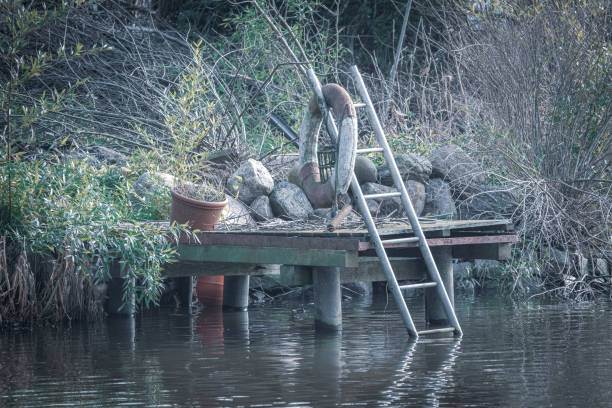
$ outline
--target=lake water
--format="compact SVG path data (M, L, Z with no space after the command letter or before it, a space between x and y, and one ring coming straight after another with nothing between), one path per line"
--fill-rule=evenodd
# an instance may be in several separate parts
M0 334L0 407L92 406L299 407L355 406L372 407L612 407L612 304L605 302L573 304L542 300L515 302L493 295L456 295L456 310L465 334L461 340L449 337L423 338L417 343L410 341L392 302L383 293L369 298L356 298L344 301L344 326L341 334L316 334L313 329L313 305L295 302L254 306L246 313L205 311L194 317L168 310L150 312L133 318L113 318L96 325L78 324L61 328L48 328ZM422 299L414 297L411 301L417 320L423 316Z

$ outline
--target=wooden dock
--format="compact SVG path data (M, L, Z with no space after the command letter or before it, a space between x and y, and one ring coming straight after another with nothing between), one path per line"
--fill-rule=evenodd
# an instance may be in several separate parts
M339 328L341 324L340 283L360 281L382 281L386 279L366 229L340 229L329 233L323 225L320 230L272 231L216 231L197 233L198 242L181 241L178 248L179 262L164 267L166 277L177 278L177 285L180 289L182 302L189 308L191 297L191 279L185 277L211 275L225 275L224 306L241 309L248 307L248 287L250 275L264 275L281 265L281 282L288 285L314 284L316 308L315 319L323 327ZM492 220L424 220L421 224L450 298L453 299L453 285L452 258L504 260L510 258L511 245L518 240L508 219ZM399 243L386 246L398 279L418 281L426 278L426 270L416 243ZM413 236L413 232L408 222L394 222L380 226L380 235L386 239L400 238ZM429 323L441 323L445 318L445 314L436 303L427 301L427 315Z

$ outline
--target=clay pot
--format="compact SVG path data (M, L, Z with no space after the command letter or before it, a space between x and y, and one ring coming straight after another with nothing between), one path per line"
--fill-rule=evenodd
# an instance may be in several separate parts
M199 276L196 287L196 294L199 301L202 305L213 307L218 307L222 306L223 300L224 276Z
M221 216L223 210L228 203L227 199L221 202L209 202L190 198L172 190L171 192L172 198L171 215L170 220L180 224L189 223L189 228L193 230L196 229L203 231L209 231L214 230L216 224Z
M171 222L176 222L180 224L188 223L191 230L197 229L203 231L212 231L220 218L223 210L228 203L227 199L221 202L211 202L193 199L172 190ZM196 286L196 294L201 304L207 306L218 307L222 305L223 298L224 276L200 276Z

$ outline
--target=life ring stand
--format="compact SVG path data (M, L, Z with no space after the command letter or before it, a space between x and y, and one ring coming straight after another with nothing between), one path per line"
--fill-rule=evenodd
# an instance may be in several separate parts
M322 93L327 106L331 109L339 129L337 158L333 172L326 182L321 183L317 154L318 137L323 117L315 96L310 100L302 122L300 133L299 163L298 180L303 190L314 208L328 208L332 206L337 196L346 193L349 188L355 164L357 141L357 120L354 106L348 92L339 85L331 83L322 87Z

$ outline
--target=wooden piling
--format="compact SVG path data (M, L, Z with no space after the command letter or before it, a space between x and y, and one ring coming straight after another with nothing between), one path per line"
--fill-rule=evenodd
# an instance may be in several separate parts
M321 331L337 331L341 330L342 324L341 292L340 285L340 268L336 267L313 267L313 283L315 303L315 329Z
M174 283L180 307L185 310L190 314L192 313L192 307L193 285L193 279L190 275L186 277L182 277L174 278Z
M249 275L244 276L226 276L224 281L223 298L223 308L235 310L246 310L248 307L249 283Z
M105 311L110 315L125 315L130 316L134 314L135 308L135 300L133 292L124 303L123 294L123 290L125 279L123 278L113 276L107 283L107 299L105 303Z
M432 247L431 250L437 268L450 300L451 306L452 304L454 309L454 285L453 276L452 251L452 247ZM449 326L449 321L440 298L436 293L437 288L429 288L425 290L425 296L426 320L429 325L440 325Z

